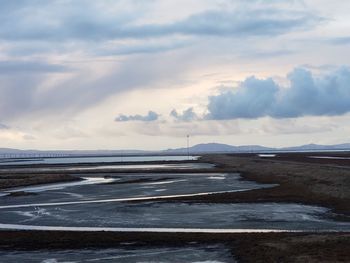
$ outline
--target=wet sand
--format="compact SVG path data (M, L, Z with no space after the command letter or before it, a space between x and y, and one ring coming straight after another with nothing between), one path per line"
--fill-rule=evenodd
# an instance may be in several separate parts
M9 173L5 174L0 174L0 189L15 188L13 187L27 186L45 184L57 183L68 182L78 181L81 180L79 177L73 176L66 174L34 174L36 173L28 174L14 174Z
M277 156L273 158L274 160L283 161L287 161L307 163L321 164L325 165L334 166L338 166L349 167L350 169L350 152L315 152L309 153L311 152L307 152L305 153L280 153L275 155Z
M94 233L54 231L9 231L5 230L0 232L0 248L5 249L76 248L117 247L124 242L134 242L146 246L185 246L192 242L207 244L217 243L224 244L230 248L233 256L242 262L350 262L350 233L268 233L228 234L181 233L120 233L98 232ZM198 161L216 164L218 166L212 169L194 170L198 172L239 172L244 179L253 180L261 183L280 184L276 187L233 193L221 193L202 196L171 198L172 201L208 203L263 202L294 202L313 205L318 205L330 208L335 212L342 215L337 217L342 220L349 220L350 214L350 170L344 158L339 160L311 158L304 154L280 155L275 158L261 158L254 154L236 155L205 155ZM172 172L186 173L192 170L172 170ZM119 173L113 170L113 176ZM327 156L335 156L327 152ZM139 169L139 173L146 172ZM154 172L161 173L161 169Z
M200 244L204 245L213 244L222 244L231 249L232 256L240 262L349 262L350 256L350 233L344 233L330 234L296 233L233 234L177 233L141 233L129 232L121 233L99 232L72 232L52 231L48 232L42 231L1 231L0 248L2 250L25 249L23 250L52 249L81 249L92 248L97 249L114 247L116 248L121 246L127 242L138 246L142 246L150 248L155 247L171 246L184 247L195 244Z
M217 171L232 171L239 172L244 179L251 180L261 183L276 183L280 185L269 189L261 189L238 193L231 193L219 195L212 195L196 201L222 202L294 202L324 206L332 209L336 212L350 217L350 170L346 167L332 166L321 163L315 163L297 162L292 159L286 158L282 161L278 159L270 158L261 158L255 155L251 156L223 155L208 155L201 158L200 161L214 163L217 165Z

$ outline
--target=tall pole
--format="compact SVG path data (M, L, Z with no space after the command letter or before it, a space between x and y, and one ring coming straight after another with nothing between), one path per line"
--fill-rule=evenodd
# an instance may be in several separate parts
M187 151L188 161L189 159L189 135L187 135Z

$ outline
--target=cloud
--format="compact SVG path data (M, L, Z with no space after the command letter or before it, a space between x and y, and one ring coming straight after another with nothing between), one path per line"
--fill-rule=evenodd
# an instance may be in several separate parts
M306 28L314 25L320 22L320 18L308 13L289 11L285 11L279 10L279 12L275 9L256 9L242 8L231 11L209 11L193 15L184 20L174 24L168 27L168 32L199 35L226 36L269 36L282 34L294 29Z
M24 134L22 138L25 140L34 140L37 138L32 135L28 134Z
M10 127L4 124L0 123L0 130L6 130L10 129Z
M202 67L203 63L197 65L204 53L210 57L219 50L226 54L226 50L208 42L215 40L216 44L219 37L230 42L228 49L233 50L229 36L243 42L248 37L277 35L296 30L312 27L319 22L319 18L307 11L297 11L292 8L285 9L271 5L263 8L242 4L238 1L234 8L224 8L198 1L202 7L177 15L169 19L153 17L153 12L159 13L159 1L120 0L116 1L86 1L82 0L68 1L16 0L12 1L0 1L0 51L4 54L0 63L0 119L6 121L21 118L25 119L50 116L71 116L101 102L112 95L137 89L175 86L175 82L185 81L190 78L190 69ZM119 61L111 59L106 63L102 57L124 55ZM165 4L162 17L172 10ZM214 46L214 50L207 50L205 45ZM66 65L74 62L74 70ZM176 48L178 52L165 52ZM63 73L58 76L50 73ZM195 46L192 50L184 48Z
M138 115L140 114L134 115L128 115L130 116L124 115L122 114L118 116L115 120L115 121L119 122L136 121L150 122L158 120L158 119L160 115L155 112L151 111L149 111L147 115Z
M228 135L237 134L242 132L239 127L237 121L228 121L224 122L218 121L196 121L192 122L157 122L137 123L130 129L137 134L140 134L148 136L161 136L170 137L185 138L189 134L192 136L213 136Z
M143 42L140 44L131 44L125 45L127 44L119 45L117 44L109 48L104 48L96 51L95 53L96 55L105 56L123 55L144 54L150 54L169 51L182 48L187 47L192 44L188 41L178 41L174 40L170 42L172 43L148 43Z
M181 113L179 113L174 109L171 111L170 116L176 119L177 121L188 122L192 121L197 120L199 119L196 113L194 112L192 107L185 110Z
M279 49L280 50L267 51L269 50L249 50L249 52L243 52L238 56L244 59L266 59L280 57L294 54L295 52L296 51Z
M46 1L18 1L11 5L1 2L0 9L7 10L0 13L0 21L2 25L0 32L0 38L4 40L57 41L94 41L118 39L159 37L172 35L209 36L231 36L235 37L250 36L270 36L283 34L292 30L309 28L319 23L321 19L310 12L290 9L283 9L272 6L258 9L245 4L240 5L232 10L220 10L210 9L204 12L200 12L172 22L155 23L149 22L139 23L135 22L142 10L134 3L134 12L127 11L125 2L118 1L114 5L106 1L78 1L50 1L50 4ZM83 11L80 6L84 6Z
M278 118L293 118L305 116L332 116L341 115L350 112L350 72L348 68L342 67L335 71L319 77L314 76L311 72L302 68L297 68L287 75L290 84L287 88L278 84L271 78L263 79L258 79L254 77L249 77L244 81L234 90L221 92L219 95L209 97L208 109L208 113L205 118L208 119L221 120L242 118L251 119L267 116Z
M188 68L192 67L193 60L183 61L183 57L172 54L154 54L152 57L152 67L150 67L150 58L131 57L125 60L121 64L117 61L113 61L98 63L82 63L82 66L75 64L74 69L66 74L60 74L59 79L51 74L41 74L41 72L30 72L33 74L21 74L20 77L16 74L0 74L0 119L4 121L12 121L16 118L27 118L28 116L37 119L47 117L71 116L101 102L110 96L137 89L142 89L158 87L168 87L179 81L186 72ZM100 66L104 69L96 73L96 68Z
M8 60L2 60L4 61L0 61L0 74L9 75L7 74L29 73L58 73L67 72L71 70L67 67L62 65L56 64L52 64L41 61L28 61Z
M267 111L274 102L275 96L279 89L272 79L260 80L254 77L250 77L240 84L240 85L236 92L232 91L225 91L216 96L209 97L208 109L209 113L207 117L209 119L222 120L240 118L258 118L267 115Z
M344 36L346 37L341 37L333 38L329 40L330 43L336 45L345 45L350 44L350 36Z

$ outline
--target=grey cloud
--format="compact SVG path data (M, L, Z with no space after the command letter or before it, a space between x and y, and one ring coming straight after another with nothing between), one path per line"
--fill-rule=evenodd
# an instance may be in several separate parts
M43 74L25 74L20 76L19 78L17 74L0 74L0 118L7 121L12 119L14 115L21 114L28 114L34 105L37 98L38 88L42 84L43 78Z
M80 0L72 1L53 1L35 0L33 1L16 1L12 4L6 4L10 1L2 1L0 4L0 10L5 10L0 12L0 21L3 25L0 29L0 38L11 40L42 40L46 41L67 40L92 40L101 39L118 32L118 26L128 22L136 15L124 10L113 13L106 5L107 1L84 1Z
M334 71L338 69L339 67L335 65L330 64L316 65L308 64L305 64L301 65L301 67L306 69L320 71L326 71L324 72Z
M345 36L347 37L342 37L334 38L328 41L332 44L339 45L345 45L350 44L350 36Z
M246 118L256 118L261 117L267 114L266 112L274 102L276 93L278 92L278 88L272 79L261 80L251 77L242 82L236 93L232 91L225 91L216 96L209 97L208 109L209 113L208 118L220 120L223 119Z
M197 120L199 119L196 113L194 112L192 107L185 110L181 113L179 113L174 109L171 111L170 116L174 118L178 121L188 122L191 121Z
M165 86L181 81L181 76L188 68L192 66L193 60L182 61L182 57L175 57L171 54L155 54L152 57L152 68L148 58L132 57L122 63L115 61L109 61L109 70L102 75L97 76L88 69L74 70L72 74L68 74L59 82L50 82L51 76L46 74L23 74L19 77L15 74L0 74L0 119L6 121L24 117L41 118L48 116L55 113L55 116L72 115L102 101L112 94L117 94L139 88L143 88ZM179 67L179 61L181 61L181 67Z
M40 61L24 61L12 60L8 60L6 61L0 61L0 74L4 74L6 75L10 74L27 73L58 73L70 71L70 68L67 67L63 65L56 64L52 64Z
M115 120L115 121L119 122L136 121L150 122L158 120L158 119L160 115L155 112L151 111L149 111L147 115L138 115L140 114L134 115L124 115L122 114L118 116Z
M183 42L176 41L172 41L172 43L144 43L136 45L130 45L132 44L118 46L111 48L107 48L96 51L95 54L102 56L124 55L141 54L147 54L163 52L169 51L185 47L191 45L191 43L187 41L181 41Z
M271 51L263 50L255 50L247 52L242 52L239 57L243 58L254 59L264 59L280 57L294 54L295 52L296 51L288 50L284 50L280 49L282 50L275 50Z
M238 9L237 11L225 12L210 11L194 15L183 21L173 24L170 28L176 33L203 35L208 35L239 36L246 36L279 35L294 29L306 27L316 24L321 21L320 18L308 13L304 13L289 11L285 11L273 9L252 10L248 9Z
M0 38L10 40L34 40L53 41L81 40L85 41L106 40L125 38L140 38L157 37L178 34L196 36L269 36L282 34L297 29L309 28L319 23L321 19L311 13L292 10L285 11L277 8L255 9L243 5L232 11L218 11L210 10L206 12L198 13L171 23L135 25L135 13L111 12L106 6L102 8L94 1L75 1L64 3L57 1L35 1L41 3L40 5L32 5L26 1L22 2L18 1L18 10L12 6L7 12L0 12L0 21L2 25L0 32ZM1 1L0 8L5 5ZM80 7L85 6L83 11Z
M11 119L16 115L32 113L33 110L38 109L39 104L45 102L52 106L57 102L58 96L56 96L58 92L62 92L62 86L57 91L54 89L49 89L46 91L41 87L45 85L45 81L49 78L48 73L62 73L70 71L72 70L65 66L57 64L51 64L40 61L0 61L0 118L7 121ZM52 94L51 100L47 100L45 94L50 93ZM61 109L62 111L62 105L65 101L60 101ZM55 95L51 93L56 93Z
M236 90L223 92L216 96L209 97L208 112L206 119L213 119L220 120L242 118L257 118L267 116L278 118L292 118L304 116L328 116L341 115L350 112L350 72L348 68L343 67L332 73L321 77L314 77L311 72L301 68L297 68L287 76L290 83L290 87L283 87L274 82L272 79L259 79L251 77L242 82Z
M5 130L10 129L10 127L4 124L0 123L0 130Z

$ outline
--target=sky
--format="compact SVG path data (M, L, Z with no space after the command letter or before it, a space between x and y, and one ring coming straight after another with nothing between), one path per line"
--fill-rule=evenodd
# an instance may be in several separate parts
M350 143L350 15L350 1L336 0L101 0L2 0L0 4L0 147L49 150L78 149L134 149L157 150L186 146L186 136L190 134L190 144L217 142L235 145L261 145L273 147L291 146L311 143L326 144Z

